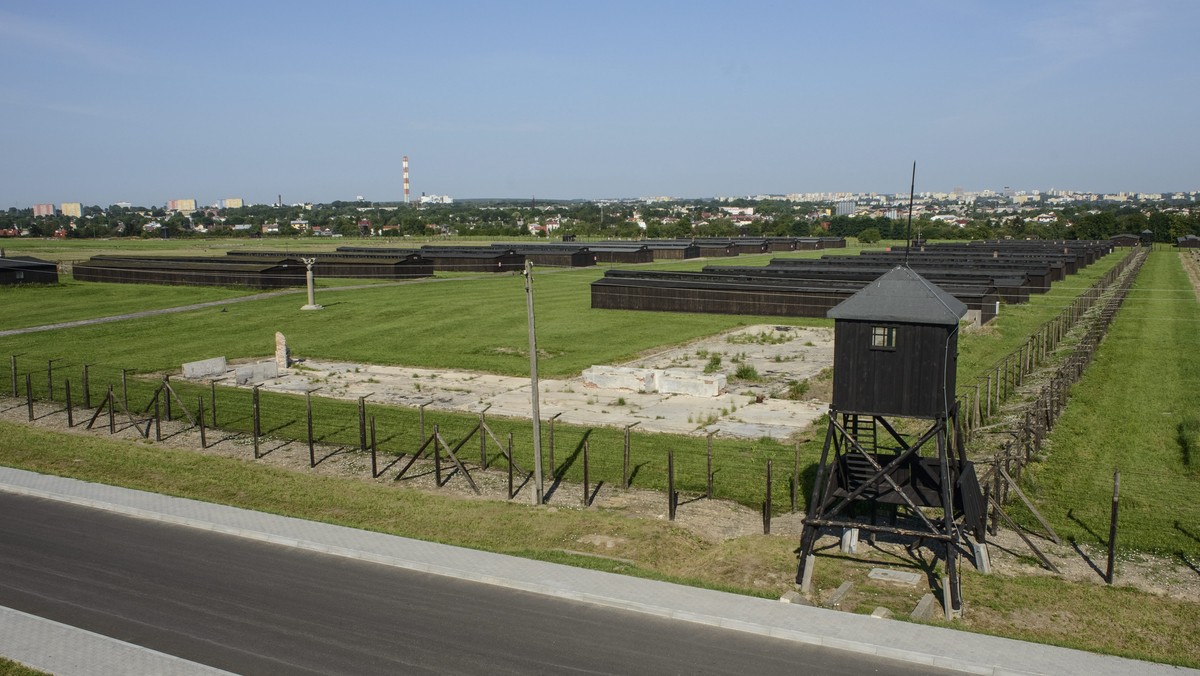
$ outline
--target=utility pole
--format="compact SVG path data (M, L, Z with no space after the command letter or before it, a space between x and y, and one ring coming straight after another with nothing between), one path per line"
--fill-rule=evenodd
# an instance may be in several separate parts
M315 257L311 258L301 258L301 260L306 266L307 300L307 304L302 306L301 310L319 310L324 308L315 303L314 280L313 267L316 261Z
M543 477L541 448L538 371L537 366L537 352L532 281L532 262L526 260L524 272L527 307L528 329L531 381L531 391L533 434L535 479L535 504L543 504Z

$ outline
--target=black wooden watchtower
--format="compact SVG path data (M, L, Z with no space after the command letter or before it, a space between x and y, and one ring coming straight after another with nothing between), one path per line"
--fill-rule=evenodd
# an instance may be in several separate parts
M859 529L917 540L929 539L944 542L951 609L961 610L957 561L968 528L982 539L984 520L983 499L972 464L966 460L959 429L955 392L959 320L967 313L967 306L904 265L892 269L827 313L835 322L833 394L826 438L801 538L797 582L807 586L806 566L811 574L814 546L823 529ZM930 421L924 432L908 441L889 420L898 418ZM889 524L876 524L875 511L878 505L893 505L897 517ZM870 506L871 521L855 517L861 506Z

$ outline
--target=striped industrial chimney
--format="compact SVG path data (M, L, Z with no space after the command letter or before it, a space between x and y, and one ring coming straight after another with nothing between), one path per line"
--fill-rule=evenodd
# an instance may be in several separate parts
M403 185L404 195L404 199L405 205L409 203L410 190L408 157L403 155L402 162Z

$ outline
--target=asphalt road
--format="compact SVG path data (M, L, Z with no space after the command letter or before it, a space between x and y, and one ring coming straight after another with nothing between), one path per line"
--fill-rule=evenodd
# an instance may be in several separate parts
M644 615L292 549L45 500L0 492L0 604L214 667L247 674L501 673L792 674L930 674L930 668Z

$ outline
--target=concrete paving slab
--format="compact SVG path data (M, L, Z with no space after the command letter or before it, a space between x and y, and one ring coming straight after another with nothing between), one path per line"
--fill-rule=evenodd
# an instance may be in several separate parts
M5 607L0 607L0 654L33 668L60 676L127 676L131 674L154 674L164 676L217 676L230 673L224 671L81 629Z

